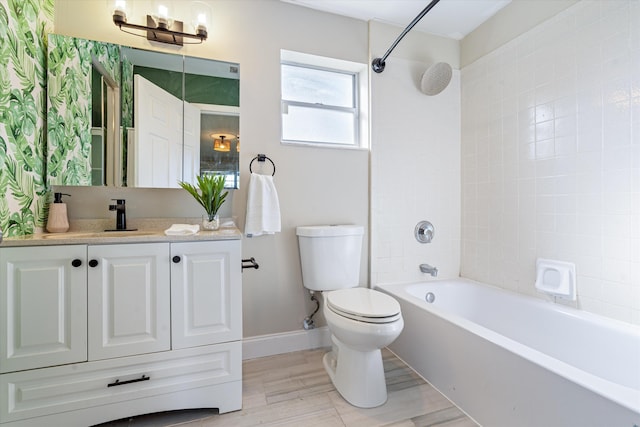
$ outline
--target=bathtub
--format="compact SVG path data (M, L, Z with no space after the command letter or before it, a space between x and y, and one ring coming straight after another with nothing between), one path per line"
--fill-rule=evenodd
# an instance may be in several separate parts
M389 348L482 426L534 427L613 426L640 427L640 328L536 298L525 296L462 278L418 283L377 285L378 289L396 298L400 304L405 323L403 333Z

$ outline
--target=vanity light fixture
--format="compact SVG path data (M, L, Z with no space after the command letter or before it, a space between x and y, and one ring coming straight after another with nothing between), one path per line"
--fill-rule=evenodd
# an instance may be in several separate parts
M230 152L231 141L237 137L232 134L211 134L214 141L213 147L215 151L226 152Z
M208 35L207 30L207 20L210 19L210 8L204 1L193 1L191 5L192 24L195 30L194 34L183 32L183 22L170 17L169 0L155 2L156 9L153 15L146 15L146 25L140 25L127 22L127 4L126 0L115 0L113 15L113 21L115 25L119 27L121 31L140 37L145 37L149 40L159 42L177 45L181 46L185 44L199 44L206 40ZM184 39L193 39L198 41L189 42ZM137 33L129 30L143 31L143 33Z

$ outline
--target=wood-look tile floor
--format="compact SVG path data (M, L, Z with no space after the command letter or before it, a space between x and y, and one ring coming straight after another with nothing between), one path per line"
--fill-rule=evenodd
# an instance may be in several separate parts
M448 400L388 350L383 350L384 366L388 392L388 401L378 408L366 409L353 407L344 400L334 388L322 365L322 357L326 349L295 352L250 360L243 362L243 410L224 414L217 414L217 410L198 410L176 411L147 415L106 423L102 427L115 427L132 426L136 427L179 426L185 427L252 426L303 426L308 427L351 426L386 426L403 427L407 426L476 427L475 423Z

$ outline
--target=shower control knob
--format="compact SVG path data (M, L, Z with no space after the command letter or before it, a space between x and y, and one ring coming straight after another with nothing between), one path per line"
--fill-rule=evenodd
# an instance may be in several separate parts
M428 221L420 221L416 226L414 232L415 237L418 242L423 243L431 243L432 239L433 239L435 230L433 225Z

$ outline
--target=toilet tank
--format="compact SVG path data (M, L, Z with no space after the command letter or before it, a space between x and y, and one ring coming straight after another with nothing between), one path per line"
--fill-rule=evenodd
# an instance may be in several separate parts
M347 225L327 225L325 226L303 226L295 228L298 239L304 287L310 290L319 291L326 291L346 288L357 287L359 283L360 264L363 230L363 226Z

